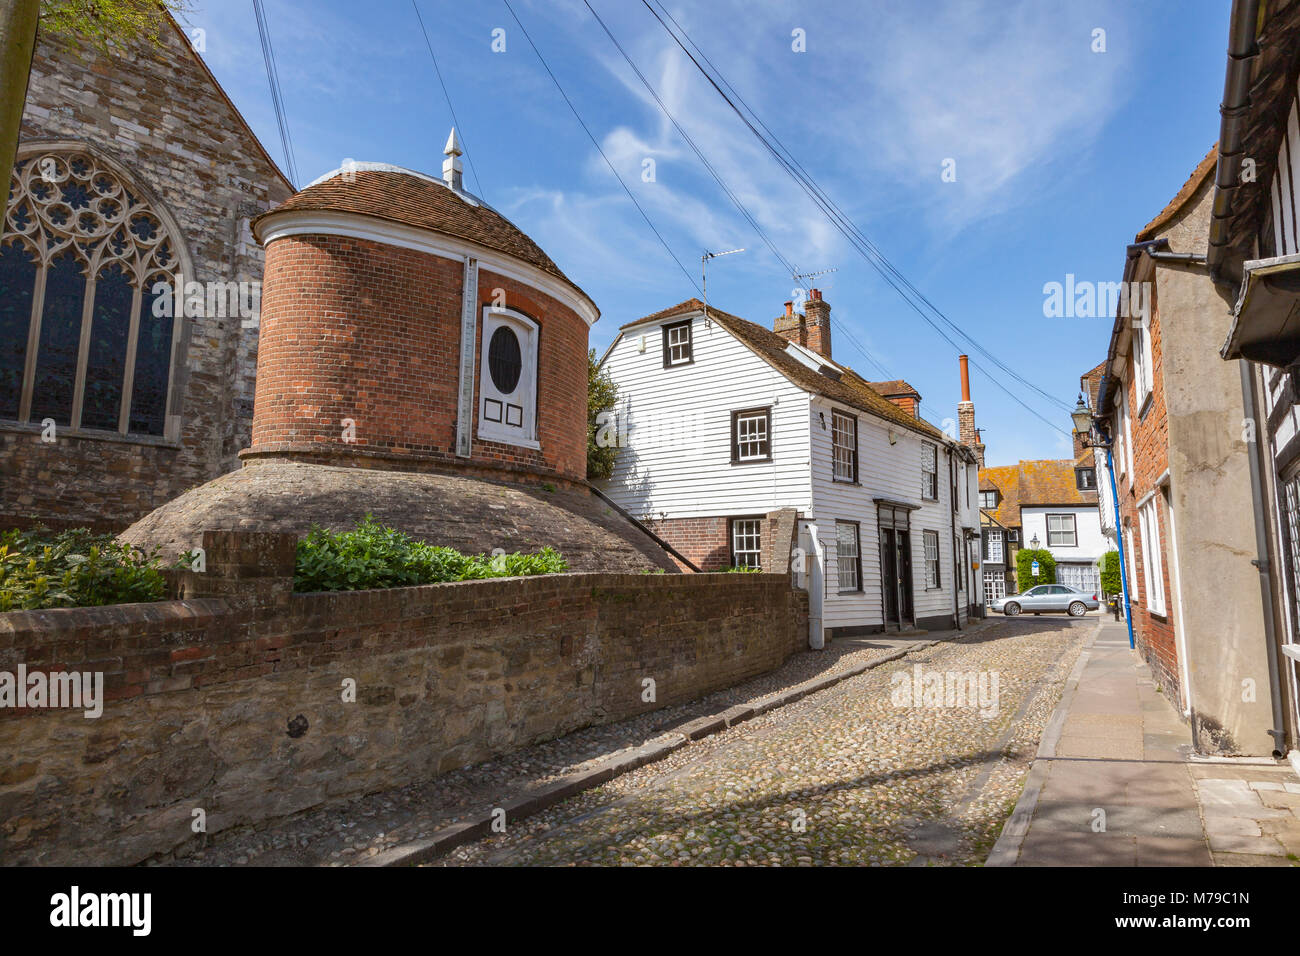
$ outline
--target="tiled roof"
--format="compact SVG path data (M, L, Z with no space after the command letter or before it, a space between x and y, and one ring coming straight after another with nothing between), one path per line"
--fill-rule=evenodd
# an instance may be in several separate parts
M1096 491L1080 491L1076 484L1075 465L1092 465L1081 458L1078 462L1070 460L1040 460L1022 461L1015 465L984 468L979 473L979 490L997 490L999 494L998 508L988 512L996 522L1007 527L1020 527L1022 508L1056 505L1097 505Z
M900 396L915 396L919 399L921 394L912 386L904 380L893 380L881 382L867 382L869 386L878 393L885 397Z
M1144 242L1156 237L1159 232L1176 216L1183 206L1197 191L1217 166L1217 142L1210 150L1175 196L1158 215L1136 235L1136 242Z
M587 298L580 288L569 279L536 243L507 219L486 205L476 205L467 201L439 180L395 168L381 170L360 168L351 172L352 181L348 182L341 173L319 181L296 193L283 203L253 220L254 229L264 219L282 212L304 210L355 213L427 230L470 241L525 262L563 281Z
M853 407L942 442L948 440L944 433L929 423L912 415L885 399L851 368L836 362L846 373L837 381L810 368L787 352L788 341L770 329L709 306L707 315L797 386L810 392ZM705 305L698 299L693 298L621 326L624 330L646 323L702 311Z

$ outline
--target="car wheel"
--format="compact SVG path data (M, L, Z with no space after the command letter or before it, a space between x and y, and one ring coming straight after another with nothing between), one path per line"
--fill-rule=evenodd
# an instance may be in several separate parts
M1085 603L1076 601L1069 604L1068 612L1070 616L1083 616L1086 612L1087 609Z
M1018 616L1021 612L1021 608L1019 604L1013 602L1006 605L1004 609L1004 614L1007 616Z

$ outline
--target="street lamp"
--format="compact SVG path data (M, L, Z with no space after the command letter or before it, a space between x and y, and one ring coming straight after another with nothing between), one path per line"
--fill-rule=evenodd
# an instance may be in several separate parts
M1035 532L1035 534L1030 542L1031 549L1038 549L1040 545L1040 540Z
M1078 402L1071 415L1075 431L1086 437L1093 431L1093 412L1088 408L1080 394Z

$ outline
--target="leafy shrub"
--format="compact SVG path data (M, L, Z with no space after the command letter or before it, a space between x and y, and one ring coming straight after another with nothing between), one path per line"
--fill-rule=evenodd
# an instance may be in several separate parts
M294 590L302 592L370 589L487 578L559 573L568 569L567 561L549 546L539 552L488 555L465 555L451 548L416 542L403 532L379 524L368 515L352 530L334 534L316 525L297 545Z
M28 530L13 529L0 534L0 612L23 609L29 610L76 606L97 606L125 603L160 601L166 597L167 584L157 556L118 542L109 534L98 534L85 529L74 529L55 534L42 526Z
M1045 549L1026 548L1018 551L1016 557L1018 590L1022 592L1031 587L1042 584L1056 583L1056 562L1051 552ZM1032 574L1032 564L1036 559L1039 564L1039 572L1037 576Z
M1107 595L1117 595L1121 593L1122 589L1119 552L1114 550L1103 553L1100 565L1100 584L1102 592Z
M761 568L746 566L730 566L720 569L720 573L761 573Z

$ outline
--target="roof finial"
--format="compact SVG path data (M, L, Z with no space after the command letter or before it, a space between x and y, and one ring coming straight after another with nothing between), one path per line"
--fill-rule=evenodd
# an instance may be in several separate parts
M463 191L463 165L458 157L463 153L454 126L451 131L443 153L448 157L443 164L443 180L449 187L458 192Z

